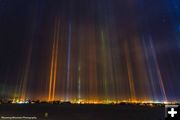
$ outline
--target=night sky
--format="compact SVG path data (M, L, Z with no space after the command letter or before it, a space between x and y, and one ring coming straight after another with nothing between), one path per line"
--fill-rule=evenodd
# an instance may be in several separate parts
M149 100L156 101L180 101L180 8L180 0L0 0L0 98L30 99L35 100L39 99L48 101L57 100L69 101L74 100L97 100L101 101L106 100L141 100L145 101Z

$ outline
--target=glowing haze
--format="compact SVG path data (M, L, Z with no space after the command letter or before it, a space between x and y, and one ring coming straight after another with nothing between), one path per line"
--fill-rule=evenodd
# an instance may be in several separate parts
M108 100L115 101L124 101L179 101L180 99L180 80L180 4L179 0L157 0L153 2L152 0L59 0L55 1L43 0L32 0L28 1L22 0L0 0L0 53L1 57L0 64L0 98L13 99L28 99L37 100L37 99L49 101L57 100L68 101L80 100L93 101L104 101Z

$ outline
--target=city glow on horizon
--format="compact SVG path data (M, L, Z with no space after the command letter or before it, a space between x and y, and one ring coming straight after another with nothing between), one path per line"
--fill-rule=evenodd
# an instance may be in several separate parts
M140 101L136 100L118 100L120 101L116 100L117 101L113 100L101 100L103 101L97 100L76 100L66 101L60 100L57 100L53 101L40 101L37 103L48 103L50 104L55 102L57 104L58 101L58 104L64 103L75 104L133 104L148 105L153 106L153 104L163 104L161 105L165 104L163 105L168 104L179 104L178 102L174 101L170 102L164 101L146 101L138 100ZM20 100L16 99L15 101L15 98L12 102L12 104L35 104L36 102L37 101L24 100Z

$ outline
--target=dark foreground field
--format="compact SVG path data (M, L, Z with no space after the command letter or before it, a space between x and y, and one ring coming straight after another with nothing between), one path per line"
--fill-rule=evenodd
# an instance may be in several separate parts
M3 120L3 117L14 117L12 116L19 117L23 117L21 116L30 117L37 117L38 120L164 120L164 107L162 106L151 107L147 106L129 105L75 105L69 104L65 105L57 104L30 104L26 105L8 104L1 104L0 107L0 116L1 116L0 120Z

